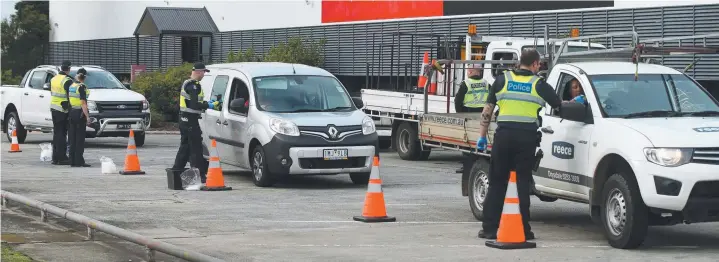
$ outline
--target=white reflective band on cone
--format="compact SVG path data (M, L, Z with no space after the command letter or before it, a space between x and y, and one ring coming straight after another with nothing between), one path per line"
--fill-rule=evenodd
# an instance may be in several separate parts
M220 163L217 161L210 161L208 167L209 168L220 168Z
M12 136L11 140L12 144L18 144L18 141L16 136Z
M127 151L127 155L137 155L137 150L135 149L128 149Z
M504 203L503 210L502 214L520 214L519 204L517 203Z
M367 192L374 193L378 193L382 192L381 184L379 184L369 183Z
M130 138L129 141L128 145L136 146L134 145L136 145L135 142L134 138Z
M375 166L374 165L371 169L371 172L370 179L380 179L379 172L379 168Z
M506 191L505 198L518 198L518 192L517 187L515 183L510 182L508 186Z

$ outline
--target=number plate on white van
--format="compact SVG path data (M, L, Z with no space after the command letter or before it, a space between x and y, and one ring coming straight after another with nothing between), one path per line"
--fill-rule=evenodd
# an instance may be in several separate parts
M324 160L343 160L347 159L348 155L348 149L324 149L323 153L324 157Z

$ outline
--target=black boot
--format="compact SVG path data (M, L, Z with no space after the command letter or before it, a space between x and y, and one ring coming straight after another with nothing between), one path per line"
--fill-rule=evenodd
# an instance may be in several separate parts
M485 230L481 230L478 232L478 236L479 238L488 239L495 239L497 238L497 234L495 233L490 233L483 231Z

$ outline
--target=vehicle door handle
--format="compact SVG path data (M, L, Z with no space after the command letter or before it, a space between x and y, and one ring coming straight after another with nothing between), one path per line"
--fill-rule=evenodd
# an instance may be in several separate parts
M543 133L553 134L554 132L551 127L544 127L540 129Z
M223 123L223 125L227 126L229 124L227 120L226 119Z
M44 95L42 94L39 95L40 98L44 98Z
M24 92L24 95L28 95L30 94L26 92L25 94Z

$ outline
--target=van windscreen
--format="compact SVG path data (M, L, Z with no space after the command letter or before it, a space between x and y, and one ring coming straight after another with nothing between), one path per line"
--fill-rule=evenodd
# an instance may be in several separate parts
M258 109L264 111L281 113L300 112L350 111L355 109L354 104L341 83L336 78L325 76L303 76L294 75L290 76L278 76L258 77L253 79L254 91Z

